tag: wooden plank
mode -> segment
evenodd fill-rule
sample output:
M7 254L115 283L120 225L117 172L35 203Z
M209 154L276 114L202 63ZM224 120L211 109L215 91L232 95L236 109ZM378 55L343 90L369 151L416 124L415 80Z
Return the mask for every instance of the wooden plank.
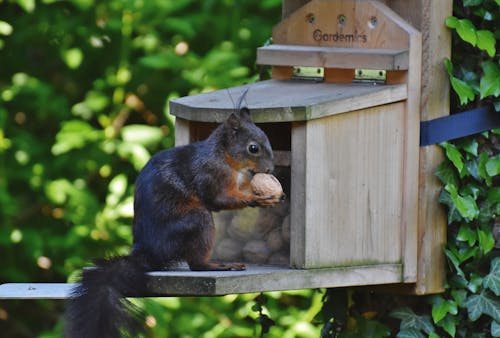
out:
M388 0L388 5L422 32L422 56L421 89L421 120L428 120L439 117L449 115L449 82L443 64L443 60L451 56L451 35L444 23L446 18L452 14L452 0ZM428 146L420 149L419 221L418 240L418 277L414 292L418 294L435 293L444 291L445 269L445 258L443 252L443 248L446 242L446 216L443 208L439 205L438 198L441 185L434 175L436 168L444 159L442 151L438 146Z
M278 44L359 48L374 48L407 49L409 41L405 30L401 25L402 21L387 17L387 12L381 11L379 6L373 6L379 1L353 0L351 1L310 1L294 11L273 29L273 43Z
M360 48L349 48L293 45L283 45L276 44L268 46L257 48L257 64L279 66L307 66L331 68L363 68L370 69L401 70L408 69L408 51L400 49L396 50L390 49Z
M72 288L77 284L65 283L8 283L0 285L0 299L64 299L69 298Z
M175 144L176 146L185 145L190 143L190 124L189 120L183 119L184 118L177 117L175 121Z
M154 295L199 296L211 296L247 293L301 289L309 288L340 287L362 285L374 285L384 283L401 283L401 264L383 264L375 265L351 267L303 270L278 267L249 265L245 271L211 271L203 272L179 271L151 272L148 288Z
M276 122L304 121L326 116L344 113L352 110L406 100L407 94L406 84L376 86L369 84L353 84L315 83L308 81L290 81L269 80L248 85L171 100L170 107L171 114L186 120L205 122L223 122L234 110L233 104L229 96L238 97L245 89L249 89L246 98L247 104L251 111L253 119L257 123Z
M400 264L382 264L369 266L304 270L273 266L247 265L247 270L241 271L208 271L198 272L190 271L187 267L181 267L173 271L157 271L149 272L148 291L147 296L216 296L220 295L275 291L314 288L351 286L360 285L374 285L384 283L400 283L402 279L401 275L402 269ZM0 285L0 299L66 299L71 297L71 291L78 284L72 283L8 283Z
M401 238L404 233L404 224L409 223L416 225L415 214L403 209L402 200L417 200L408 194L417 194L404 186L406 176L404 162L408 144L406 137L410 133L405 127L406 115L405 103L401 102L360 110L307 122L306 139L306 185L305 189L306 203L305 235L303 239L305 248L304 268L317 268L329 266L351 266L378 263L395 263L403 261ZM418 169L418 158L411 163ZM413 182L419 177L414 172ZM409 128L418 128L417 124Z
M290 263L292 267L300 268L304 268L306 264L306 241L307 237L305 219L305 214L308 201L306 197L306 170L307 166L306 159L307 142L306 133L306 122L293 122L291 132L291 180L290 213L290 229L291 233L290 240Z

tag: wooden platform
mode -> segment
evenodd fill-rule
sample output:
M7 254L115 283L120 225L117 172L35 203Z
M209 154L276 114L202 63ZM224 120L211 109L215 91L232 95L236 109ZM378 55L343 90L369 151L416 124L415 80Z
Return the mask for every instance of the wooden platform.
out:
M249 265L246 271L219 271L193 272L186 269L172 271L152 272L148 273L150 278L148 286L150 292L149 296L214 296L234 294L302 289L306 288L335 287L353 286L352 280L356 280L358 285L373 285L390 282L395 283L402 283L402 268L400 264L383 264L377 265L342 268L313 269L305 270L292 269L284 267ZM75 284L55 283L9 283L0 285L0 299L65 299L70 297L70 293Z

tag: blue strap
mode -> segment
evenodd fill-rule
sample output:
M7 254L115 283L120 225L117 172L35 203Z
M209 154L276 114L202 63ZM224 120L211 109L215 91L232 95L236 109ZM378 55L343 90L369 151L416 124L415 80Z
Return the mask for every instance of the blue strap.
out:
M500 127L500 112L496 112L491 105L478 108L428 121L422 121L420 125L420 146L425 146L442 142L454 139L479 133Z

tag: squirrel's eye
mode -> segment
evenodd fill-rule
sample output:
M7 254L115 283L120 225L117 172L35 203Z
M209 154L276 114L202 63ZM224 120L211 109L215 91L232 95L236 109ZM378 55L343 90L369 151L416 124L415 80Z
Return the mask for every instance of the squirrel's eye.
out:
M252 143L248 145L248 149L249 153L253 154L257 154L260 150L260 148L258 144Z

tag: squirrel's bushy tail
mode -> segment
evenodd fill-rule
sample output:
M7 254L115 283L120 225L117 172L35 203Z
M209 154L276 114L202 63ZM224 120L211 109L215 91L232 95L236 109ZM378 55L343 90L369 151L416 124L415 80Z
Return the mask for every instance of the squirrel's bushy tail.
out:
M135 256L123 256L96 262L96 267L83 270L80 284L76 286L66 307L64 335L67 338L104 338L137 337L140 332L144 330L143 313L124 297L143 295L146 288L146 279L145 272L149 269L143 258Z

